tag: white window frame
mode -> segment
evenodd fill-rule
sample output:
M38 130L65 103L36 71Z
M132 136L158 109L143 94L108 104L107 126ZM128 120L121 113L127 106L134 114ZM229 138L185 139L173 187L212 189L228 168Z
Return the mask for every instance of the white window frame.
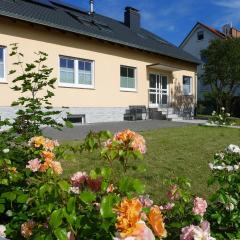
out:
M137 92L137 68L135 67L123 65L120 65L120 91L127 92ZM121 67L130 68L132 68L134 70L135 82L135 88L125 88L121 87Z
M95 87L95 62L92 60L80 58L76 58L62 55L59 56L59 61L58 65L59 69L58 73L59 73L58 81L58 85L59 87L76 88L90 89L94 89ZM61 78L60 80L61 74L60 76L61 69L60 62L61 58L69 59L74 61L74 83L65 83L61 82ZM92 66L91 69L92 83L91 85L85 84L79 84L79 78L78 80L79 75L79 71L78 64L79 61L86 61L91 62Z
M183 94L184 96L188 96L193 95L193 88L192 90L193 84L193 77L191 76L183 75L182 80L182 84ZM190 90L188 94L184 93L184 86L183 88L184 84L183 82L184 78L185 77L191 78L190 79Z
M0 44L0 48L4 49L3 50L3 78L0 77L0 83L7 83L7 82L6 75L7 77L6 69L7 65L6 64L6 54L7 56L6 51L6 47L5 46L1 46Z

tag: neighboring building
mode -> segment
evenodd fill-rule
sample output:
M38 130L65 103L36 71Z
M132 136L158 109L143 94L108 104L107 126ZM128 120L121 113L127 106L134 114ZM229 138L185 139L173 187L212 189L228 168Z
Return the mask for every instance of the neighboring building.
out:
M239 31L235 28L234 28L229 24L224 25L222 29L222 32L218 30L199 22L197 22L197 23L179 46L180 48L196 57L197 59L201 60L201 64L199 65L197 69L198 77L198 82L197 89L198 99L202 99L204 98L204 94L210 91L212 91L211 90L210 86L206 85L203 84L203 81L201 77L203 75L204 71L204 63L207 61L201 57L201 52L202 50L207 48L211 42L213 40L217 39L236 38L240 37L240 31Z
M146 107L159 109L171 105L176 107L177 95L196 98L196 89L195 78L198 59L186 52L145 29L141 28L139 11L130 7L126 7L124 22L119 21L94 13L92 4L90 12L86 12L65 4L59 1L33 0L0 0L0 89L1 93L0 102L0 110L2 118L14 116L15 109L10 107L11 102L18 97L17 93L10 89L12 85L12 76L8 76L7 72L12 69L13 58L8 56L11 43L18 43L20 50L24 55L26 62L32 62L34 58L34 52L41 50L49 54L47 65L53 67L53 76L57 77L57 81L53 103L54 108L69 107L68 112L75 114L85 114L87 122L117 121L122 120L125 110L131 105L145 105Z

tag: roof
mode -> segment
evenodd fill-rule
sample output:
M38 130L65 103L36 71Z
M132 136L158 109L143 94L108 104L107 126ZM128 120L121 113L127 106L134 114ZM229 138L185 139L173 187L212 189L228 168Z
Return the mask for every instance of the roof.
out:
M138 49L147 51L198 64L200 61L188 53L179 48L158 36L142 28L137 31L134 31L121 22L105 16L94 13L95 14L90 14L86 11L79 9L74 6L55 0L0 0L0 16L4 16L50 27L57 29L79 34L111 42Z
M178 46L181 47L191 35L197 26L199 26L199 25L212 33L218 37L223 39L226 38L225 34L216 29L206 25L200 22L197 22L189 33L184 39L180 45Z

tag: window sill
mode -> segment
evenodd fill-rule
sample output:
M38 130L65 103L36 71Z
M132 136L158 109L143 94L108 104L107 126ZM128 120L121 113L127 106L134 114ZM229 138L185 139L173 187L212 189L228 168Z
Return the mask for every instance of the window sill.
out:
M5 79L1 79L0 77L0 84L8 84L8 83Z
M137 89L124 88L120 88L120 91L123 92L137 92Z
M86 89L95 90L95 87L92 85L88 85L74 84L67 84L59 83L58 87L63 88L71 88L82 89Z

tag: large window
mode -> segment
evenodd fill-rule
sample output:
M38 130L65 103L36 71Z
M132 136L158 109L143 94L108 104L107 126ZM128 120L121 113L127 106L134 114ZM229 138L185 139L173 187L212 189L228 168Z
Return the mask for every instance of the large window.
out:
M120 88L123 90L132 91L136 90L136 68L124 66L121 66L120 71L121 78L120 83Z
M76 59L65 57L60 57L60 85L64 86L77 87L90 88L94 87L93 72L93 61L80 59Z
M0 47L0 81L4 81L5 75L5 49L2 47Z
M192 77L187 76L183 76L183 94L186 95L191 95L192 93Z

